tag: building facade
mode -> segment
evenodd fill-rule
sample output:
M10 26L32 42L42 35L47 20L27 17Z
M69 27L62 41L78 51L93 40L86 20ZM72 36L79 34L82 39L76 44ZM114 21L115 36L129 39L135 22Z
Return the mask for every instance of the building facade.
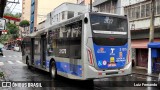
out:
M132 50L132 58L135 62L136 63L135 65L139 67L142 67L147 68L148 60L148 50L147 46L149 41L150 20L151 8L151 1L149 0L95 0L95 2L93 4L94 7L98 9L97 10L98 12L102 12L113 13L121 15L127 15L129 19L129 29L131 30L131 34L132 44L131 42ZM160 0L154 0L156 1L155 4L155 32L154 37L155 37L154 41L156 42L160 42L160 35L159 37L160 31Z
M31 7L31 0L22 0L22 13L21 20L26 20L30 21L30 17Z
M45 25L46 20L45 20L41 22L37 25L37 31L42 30L44 29L46 24Z
M38 4L38 0L31 0L31 11L30 15L31 13L30 22L30 33L34 33L32 32L36 31L37 23L37 12Z
M77 4L85 5L89 5L90 4L90 0L77 0ZM95 0L91 0L93 1Z
M147 46L149 42L150 25L151 8L151 1L149 0L142 0L142 1L137 3L128 5L124 7L124 11L127 16L128 14L130 24L130 28L132 37L132 46L134 54L133 60L134 59L135 61L137 66L143 67L147 68L148 62L148 50ZM154 38L154 42L160 42L160 20L160 0L155 0L155 9L154 7L155 13L154 11L155 16L154 27L155 25Z
M22 0L22 12L21 21L26 20L30 22L30 18L31 8L31 0ZM20 36L22 37L30 33L29 29L30 31L30 28L28 27L24 28L26 29L19 27L20 29ZM22 35L21 36L21 34L22 34Z
M93 7L98 11L96 12L101 12L112 13L116 14L123 15L123 13L122 8L120 8L122 5L122 0L95 0L93 3Z
M30 22L31 26L30 24L30 29L31 33L37 30L37 27L38 23L43 22L47 17L47 13L51 12L57 5L61 4L61 3L66 1L67 2L75 2L73 3L77 2L74 0L70 0L56 1L56 2L53 0L46 0L48 1L44 0L31 0L31 10L30 14L31 12ZM33 24L34 21L34 26Z
M62 22L70 18L74 17L83 13L88 12L88 7L85 5L76 4L72 3L62 3L62 4L55 8L53 11L48 14L47 13L47 18L45 24L46 22L45 26L48 27L52 25L56 24L60 22Z

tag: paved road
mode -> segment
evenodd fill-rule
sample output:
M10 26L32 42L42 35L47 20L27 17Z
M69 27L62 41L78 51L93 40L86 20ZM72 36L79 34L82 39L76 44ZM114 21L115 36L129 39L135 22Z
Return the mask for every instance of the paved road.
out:
M2 88L1 86L0 90L112 90L110 89L119 90L159 90L159 88L157 87L129 87L131 86L129 85L134 83L130 81L148 81L146 80L152 81L156 81L157 79L158 78L139 75L133 74L131 75L118 77L108 78L99 79L95 79L93 83L88 82L71 80L62 77L58 77L60 78L56 80L52 80L49 76L49 73L36 69L32 68L31 70L27 69L27 67L26 65L22 63L22 57L20 52L17 52L9 50L4 50L4 57L0 56L0 71L1 69L4 73L6 77L4 78L8 81L47 81L42 83L50 84L54 87L33 88ZM120 85L118 84L123 85L120 87L114 87L118 85Z
M20 52L16 52L9 50L3 50L4 56L0 56L0 66L3 66L4 64L8 64L6 65L11 64L21 64L22 62L21 63L22 59L22 56Z

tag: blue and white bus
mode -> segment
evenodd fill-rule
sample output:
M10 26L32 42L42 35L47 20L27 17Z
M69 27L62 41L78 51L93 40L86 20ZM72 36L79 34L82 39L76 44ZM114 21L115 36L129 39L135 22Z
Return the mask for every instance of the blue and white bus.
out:
M131 58L131 43L130 32L128 28L128 24L127 17L125 16L116 15L103 13L97 13L94 12L90 13L86 13L59 23L55 25L48 27L41 31L38 31L24 38L22 44L22 48L23 62L27 64L29 68L30 66L49 72L54 79L58 75L64 76L64 77L72 79L85 80L91 80L96 78L100 78L118 76L131 74L132 63Z

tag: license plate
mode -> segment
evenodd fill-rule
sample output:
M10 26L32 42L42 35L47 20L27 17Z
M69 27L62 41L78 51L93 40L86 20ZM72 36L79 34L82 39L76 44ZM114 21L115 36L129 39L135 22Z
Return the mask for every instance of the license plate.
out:
M110 57L110 62L112 63L116 62L115 61L114 57Z

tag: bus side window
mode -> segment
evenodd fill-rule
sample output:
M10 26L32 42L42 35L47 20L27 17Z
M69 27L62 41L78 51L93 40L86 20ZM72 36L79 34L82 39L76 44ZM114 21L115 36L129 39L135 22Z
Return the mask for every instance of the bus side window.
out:
M58 39L60 36L60 29L56 29L56 38Z
M67 32L67 38L70 38L71 36L71 26L66 26L65 28Z
M81 36L82 28L82 21L80 21L75 23L71 26L73 26L72 29L72 36L70 40L70 58L80 59L81 57L81 38L82 34Z

